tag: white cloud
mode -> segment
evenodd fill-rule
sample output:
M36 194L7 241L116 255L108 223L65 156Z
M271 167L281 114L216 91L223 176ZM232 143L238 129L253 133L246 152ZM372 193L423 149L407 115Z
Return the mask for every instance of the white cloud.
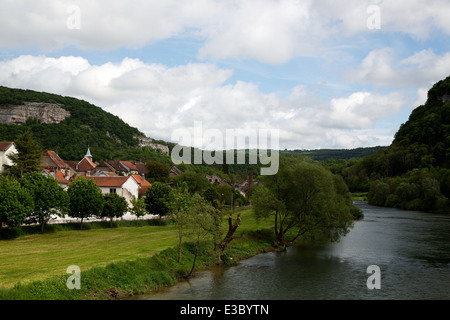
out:
M303 86L294 87L286 98L281 98L272 93L262 93L255 84L239 81L228 83L232 74L232 70L222 69L213 64L196 63L173 67L156 64L147 64L137 59L124 58L120 63L105 63L101 65L91 65L87 60L77 57L50 58L43 56L22 56L0 63L0 84L9 86L49 92L81 98L93 103L118 116L131 125L138 128L150 137L169 140L174 130L182 128L191 129L196 121L201 121L205 129L217 129L225 133L226 129L256 130L263 129L278 129L280 133L280 147L288 148L352 147L356 145L361 146L391 139L393 134L385 132L384 136L370 132L375 130L373 126L376 119L390 115L398 111L404 101L402 95L398 93L383 95L361 92L323 102Z
M415 53L408 57L401 59L395 56L394 50L390 48L384 48L382 49L372 50L363 60L359 66L348 74L349 80L357 82L371 83L380 86L405 87L411 87L416 88L426 86L431 87L432 84L447 77L450 73L450 52L439 55L435 54L432 49L423 50Z
M18 1L5 0L0 3L0 48L12 48L26 46L37 46L46 52L62 47L73 46L85 49L109 50L124 47L136 48L164 39L181 36L193 38L203 42L198 53L201 58L215 59L246 58L272 64L279 64L301 55L321 55L329 40L338 41L357 35L370 33L367 27L368 5L379 5L382 20L381 33L404 33L424 40L437 30L446 35L450 34L450 3L446 0L398 0L372 1L348 0L344 1L318 0L269 0L221 1L207 0L185 1L172 0L158 1L140 0L56 1L50 0ZM75 4L79 9L80 28L71 29L67 27L67 21L73 18L74 13L66 10Z
M400 93L395 92L385 95L380 95L372 94L369 92L356 92L345 98L337 98L331 100L331 112L328 114L329 118L329 125L335 127L353 129L362 129L372 127L378 118L394 115L400 111L407 101L407 97Z

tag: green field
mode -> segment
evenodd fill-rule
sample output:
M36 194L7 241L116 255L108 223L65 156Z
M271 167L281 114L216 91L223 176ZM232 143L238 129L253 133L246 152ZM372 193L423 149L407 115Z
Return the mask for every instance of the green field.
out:
M170 224L165 226L146 226L136 227L130 226L124 227L82 230L57 231L52 233L36 234L20 236L11 240L0 240L0 288L10 288L19 282L23 284L56 276L66 275L66 269L71 265L77 265L83 271L96 267L103 267L112 262L131 260L149 257L165 249L175 247L178 241L176 226ZM252 213L252 209L247 208L240 211L242 222L236 233L253 231L270 228L273 222L268 220L257 222Z

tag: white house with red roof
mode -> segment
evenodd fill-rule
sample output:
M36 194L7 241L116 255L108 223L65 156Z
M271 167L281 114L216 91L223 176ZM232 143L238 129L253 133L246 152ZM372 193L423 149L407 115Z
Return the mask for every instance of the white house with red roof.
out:
M133 198L137 198L141 195L145 194L145 191L152 185L141 176L137 175L132 176L87 176L86 178L94 181L100 188L103 194L114 193L118 194L120 196L125 198L129 206L131 206L131 201ZM135 219L136 217L128 213L124 215L123 219Z
M0 142L0 172L4 171L3 165L9 165L9 166L13 165L12 161L10 160L8 156L12 154L17 154L17 150L15 145L14 142Z

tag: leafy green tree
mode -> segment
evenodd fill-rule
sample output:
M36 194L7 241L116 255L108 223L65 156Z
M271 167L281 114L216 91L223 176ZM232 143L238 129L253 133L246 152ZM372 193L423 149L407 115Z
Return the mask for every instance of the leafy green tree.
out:
M216 188L217 191L219 195L220 202L223 204L225 204L230 205L234 198L233 188L227 185L218 185Z
M170 203L172 200L172 189L165 184L159 182L155 182L148 190L147 188L145 199L146 209L149 214L158 215L161 223L162 217L167 215L170 211Z
M180 174L182 175L176 176L173 180L175 185L178 185L184 182L187 184L189 192L192 194L198 193L202 195L205 191L210 185L210 183L206 178L205 174L199 173L197 173L193 171L187 171Z
M144 216L148 213L146 209L146 205L144 199L145 198L137 197L133 197L130 202L131 204L130 208L129 209L131 214L135 215L136 217L136 226L139 219L140 218Z
M112 228L113 219L122 217L128 209L128 204L125 198L120 196L116 193L111 193L107 194L104 194L104 203L102 212L100 217L105 217L110 219L110 225Z
M27 130L18 137L15 141L17 153L9 155L9 159L14 163L10 166L5 166L7 170L9 170L11 174L17 177L22 177L26 172L40 171L40 162L42 151L33 136L31 131Z
M206 200L207 200L214 206L217 208L219 207L218 203L219 203L220 196L215 185L211 185L204 191L203 196Z
M21 225L25 220L28 215L30 215L33 210L33 199L26 189L22 187L17 180L9 177L4 177L0 179L0 230L4 222L9 228Z
M352 205L349 199L337 193L332 173L324 167L305 160L281 157L278 173L274 175L260 177L260 184L254 187L251 200L257 218L273 216L274 220L275 246L285 246L297 240L300 236L313 235L317 232L325 233L331 240L335 240L347 232L353 221L351 210Z
M102 191L94 181L83 177L81 177L74 180L70 185L67 192L69 196L69 216L75 218L81 218L80 227L82 229L84 219L88 219L92 217L98 217L102 212L104 203Z
M199 252L200 246L200 242L210 236L215 237L220 229L220 225L216 218L220 216L218 211L206 200L197 193L192 196L192 203L189 211L187 215L187 223L189 231L188 234L194 241L194 245L195 249L193 263L192 267L187 277L191 276L195 270L196 262Z
M146 167L148 171L148 180L152 183L156 181L161 182L167 182L169 179L170 172L170 168L168 164L159 162L159 161L150 160L146 163Z
M170 216L171 220L175 222L177 226L178 230L178 263L181 263L181 257L183 236L185 229L188 224L190 220L190 214L193 202L192 197L188 190L186 183L185 182L172 191L172 200L169 205L170 209Z
M378 181L374 181L371 185L368 195L368 203L372 205L379 206L385 206L386 200L390 193L390 188L389 184L382 182Z
M45 225L54 216L63 216L67 213L69 204L69 196L53 177L47 177L37 172L28 172L21 178L20 182L23 187L28 190L34 201L34 207L33 212L30 217L41 225L41 231L43 234Z

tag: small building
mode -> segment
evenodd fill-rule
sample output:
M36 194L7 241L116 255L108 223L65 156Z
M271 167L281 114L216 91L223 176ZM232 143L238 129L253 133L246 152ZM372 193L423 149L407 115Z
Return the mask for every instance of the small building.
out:
M222 178L221 178L218 176L214 174L210 175L206 175L207 180L211 183L214 184L220 184L222 182Z
M121 164L125 169L128 175L135 175L139 174L139 170L138 169L135 165L135 164L129 161L120 161Z
M96 165L89 157L85 156L77 165L77 171L79 176L91 176L91 175L96 168Z
M147 181L143 175L132 175L132 177L138 184L140 188L139 189L139 196L144 197L146 192L152 185Z
M128 176L102 177L104 176L99 177L87 176L85 177L94 181L100 188L103 194L115 193L127 200L128 204L131 204L131 200L135 197L137 198L139 194L139 186L137 182L132 178Z
M13 154L17 154L18 150L17 152L16 145L12 142L0 142L0 172L4 171L4 165L10 166L13 165L12 161L10 160L8 156Z
M41 161L40 163L42 168L57 170L61 172L66 178L67 180L71 177L77 174L76 170L73 169L66 161L62 160L60 156L54 151L49 150L45 150L42 154L41 157Z
M41 174L48 177L52 177L56 179L57 180L59 185L65 190L67 189L70 182L70 180L68 180L68 176L67 176L61 171L56 168L47 168L42 170L41 169Z
M170 172L169 174L170 178L174 178L173 177L181 175L182 171L175 166L173 166L170 168Z

